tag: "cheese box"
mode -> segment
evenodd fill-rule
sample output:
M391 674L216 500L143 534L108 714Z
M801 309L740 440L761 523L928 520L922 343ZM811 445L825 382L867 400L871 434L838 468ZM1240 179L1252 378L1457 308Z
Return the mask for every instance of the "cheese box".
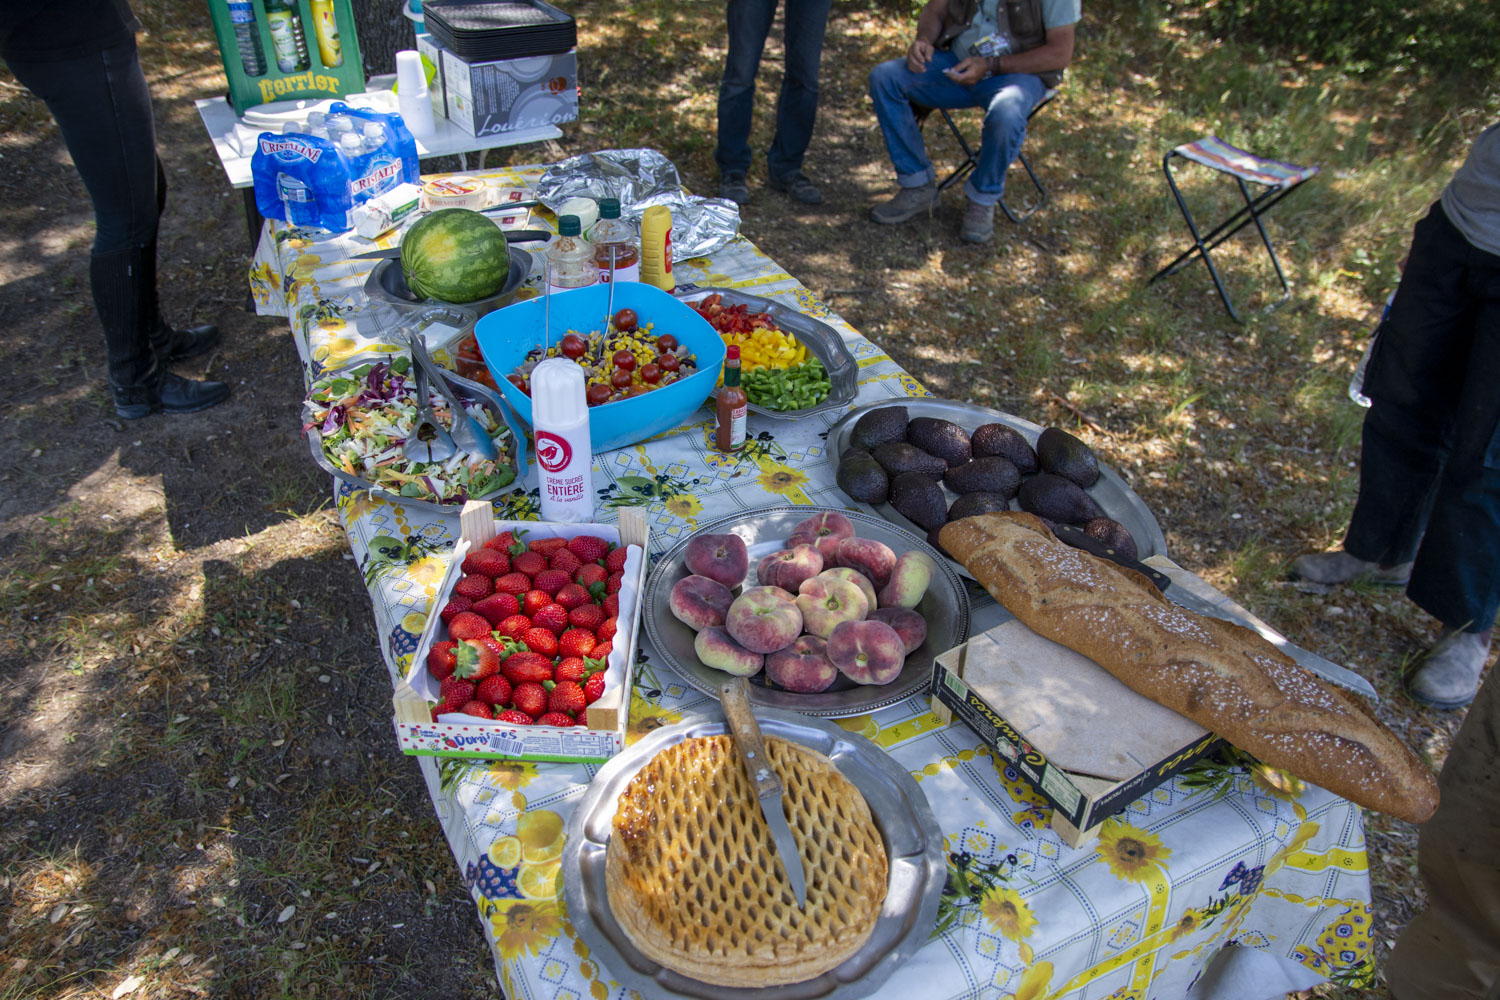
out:
M1100 824L1196 761L1218 750L1223 741L1191 720L1134 692L1091 660L1039 635L1012 619L939 656L934 662L931 693L933 712L949 724L956 719L973 729L999 758L1011 763L1030 785L1053 806L1052 828L1075 847L1094 837Z
M470 500L460 514L460 534L406 678L399 683L393 697L394 727L401 750L408 755L548 761L591 762L604 761L623 750L639 639L643 591L646 579L650 529L637 510L621 510L619 525L495 521L490 503ZM461 566L467 554L504 531L526 532L521 541L596 535L614 544L629 547L621 588L617 631L607 663L604 695L586 708L586 726L563 727L508 724L455 713L433 718L431 702L439 701L438 683L427 670L426 660L434 642L448 638L447 626L436 612L446 604L462 572Z
M441 45L429 35L418 36L418 51L438 69L428 89L435 112L454 122L462 130L477 137L543 128L577 120L579 107L577 49L565 52L486 62L469 62Z

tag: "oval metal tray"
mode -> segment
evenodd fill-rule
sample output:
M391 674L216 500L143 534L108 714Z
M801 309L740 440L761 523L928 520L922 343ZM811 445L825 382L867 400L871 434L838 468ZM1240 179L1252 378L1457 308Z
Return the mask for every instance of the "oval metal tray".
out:
M868 411L888 406L905 406L910 417L924 416L948 420L970 431L984 424L1002 423L1022 433L1033 446L1044 427L1019 417L966 402L922 397L898 398L862 405L852 410L831 427L827 435L829 463L836 471L840 457L848 447L854 424ZM1100 463L1100 479L1086 490L1109 517L1121 523L1136 541L1139 560L1167 553L1166 540L1154 516L1144 502L1113 469ZM876 505L851 500L859 507L926 537L926 532L902 515L889 502ZM972 579L972 575L955 560L947 560L964 576ZM1020 510L1018 502L1013 498L1010 509ZM944 486L947 496L957 497Z
M605 869L608 843L618 799L631 779L657 752L687 739L717 735L727 731L723 718L698 716L651 733L607 762L598 772L566 824L562 865L566 910L577 934L610 977L646 997L692 998L696 1000L855 1000L880 988L892 972L927 943L934 928L946 873L942 832L924 795L907 770L872 742L832 723L787 712L759 709L755 713L765 734L796 742L827 756L863 795L882 835L890 873L886 898L872 935L856 955L817 979L760 989L732 988L707 984L665 969L640 954L616 922L608 904Z
M367 277L363 290L370 300L387 303L398 308L417 308L435 304L433 300L418 299L406 284L399 258L387 258L379 261ZM531 253L513 246L508 246L509 266L506 282L496 294L473 302L456 304L478 316L484 316L510 303L531 272L533 261Z
M857 536L884 542L898 554L914 548L932 556L938 568L917 611L926 619L928 631L924 644L907 656L902 671L892 683L883 686L857 685L840 676L833 689L814 694L799 694L767 686L764 671L750 678L750 700L754 706L793 711L812 716L839 717L868 713L899 702L926 688L931 680L933 659L968 639L970 610L966 588L947 562L921 538L875 515L836 508L798 506L763 509L725 518L699 528L695 534L734 533L744 538L750 555L746 585L755 585L758 560L784 547L784 541L800 521L831 510L851 519ZM727 674L699 663L694 648L695 632L671 613L669 601L672 585L688 573L684 560L688 538L657 561L643 595L644 625L654 650L692 687L715 698Z
M778 301L745 293L734 288L695 288L691 293L679 297L685 302L694 303L711 294L720 294L729 305L744 304L753 312L767 312L780 329L794 335L823 365L828 375L830 390L828 396L815 406L792 410L776 410L752 403L748 404L749 411L775 419L798 419L816 413L843 408L853 401L857 393L858 365L839 333L830 326Z

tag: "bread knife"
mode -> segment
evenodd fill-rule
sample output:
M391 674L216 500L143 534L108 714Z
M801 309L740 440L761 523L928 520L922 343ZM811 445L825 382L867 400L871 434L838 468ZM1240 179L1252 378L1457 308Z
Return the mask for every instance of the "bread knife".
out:
M749 703L749 686L746 678L737 676L721 685L719 696L731 734L772 835L783 870L792 887L799 909L806 910L806 878L801 856L787 821L782 801L784 790L783 783L771 765L766 752L763 735Z

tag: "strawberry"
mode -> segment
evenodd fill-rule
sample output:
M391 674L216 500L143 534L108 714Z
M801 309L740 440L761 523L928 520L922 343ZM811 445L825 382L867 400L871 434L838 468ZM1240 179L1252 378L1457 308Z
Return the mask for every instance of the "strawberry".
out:
M545 591L532 589L526 592L522 599L522 611L528 615L533 615L543 607L554 602L552 596Z
M525 632L520 638L529 651L540 654L550 660L557 655L559 648L557 636L547 628L541 627L533 627Z
M472 611L482 616L493 625L497 625L509 617L519 613L520 605L514 594L502 593L493 593L472 605Z
M593 632L583 628L571 628L564 632L557 643L557 650L563 657L587 657L591 655L598 641Z
M612 641L617 633L618 627L618 621L617 617L608 617L595 631L596 636L599 641L604 642Z
M608 578L606 582L606 594L609 595L615 594L622 588L623 572L614 572Z
M548 568L536 575L532 585L538 590L545 592L550 596L557 594L564 586L570 584L570 576L562 570Z
M580 628L595 630L606 621L606 615L604 611L599 605L591 604L585 604L574 608L569 611L568 618L570 625ZM606 637L600 636L601 639Z
M456 615L448 624L450 636L455 640L461 641L479 638L490 635L491 629L490 623L482 616L471 611L464 611Z
M531 541L529 545L530 550L547 558L568 545L567 540L558 538L539 538Z
M465 574L481 574L493 578L511 571L510 558L506 553L484 548L480 548L467 554L461 567Z
M503 553L510 557L525 551L526 547L524 542L520 541L519 535L524 535L526 531L523 529L518 532L512 531L504 531L484 544L484 548Z
M586 708L586 702L582 688L576 682L570 681L554 682L549 689L547 708L549 712L560 712L575 716Z
M602 607L606 615L613 616L617 616L619 612L619 600L618 593L612 593L603 598Z
M439 689L443 701L456 706L460 706L475 696L475 686L472 682L455 677L450 677L442 682Z
M554 597L554 601L570 611L574 609L589 603L590 599L588 592L581 586L575 583L569 583L558 590Z
M573 575L581 566L583 561L568 549L562 549L549 558L549 568L565 572L570 581Z
M612 574L622 572L626 563L627 553L627 548L622 546L614 549L609 552L605 559L604 565L607 571Z
M531 615L533 625L550 630L556 635L561 634L569 625L569 612L559 604L549 603Z
M589 675L589 670L587 660L579 656L570 656L560 660L554 669L554 680L580 682Z
M537 725L568 727L584 725L565 713L553 712L548 712L536 720Z
M479 574L471 574L463 577L454 585L453 594L467 598L473 601L478 601L493 592L494 586L490 577Z
M526 631L532 628L532 620L524 615L517 614L509 617L502 621L494 630L501 635L518 641Z
M588 535L582 535L576 537L568 542L567 548L584 563L596 563L608 555L610 548L609 543L600 537Z
M477 682L496 673L500 667L501 657L494 646L490 644L494 640L487 636L490 642L482 640L468 640L456 650L457 660L454 676Z
M440 612L440 619L447 625L458 613L471 609L472 603L469 598L458 596L452 596Z
M608 574L604 567L594 563L585 563L574 575L575 582L587 589L597 583L601 584L606 581Z
M602 671L589 676L583 684L583 688L586 704L592 704L601 697L605 689L605 676Z
M470 700L461 706L459 711L464 714L486 719L493 719L494 715L491 706L482 701L476 700Z
M432 676L440 682L451 676L456 664L456 655L454 651L457 643L453 641L441 641L433 644L426 661L427 669Z
M513 706L534 719L538 718L547 712L548 700L547 692L542 684L534 682L523 682L515 687L512 698Z
M529 551L516 556L512 561L512 567L515 572L523 573L532 578L548 568L547 557L535 551Z
M592 658L603 660L607 659L612 651L612 642L603 642L596 646L590 654Z
M502 664L501 671L503 675L514 687L528 682L535 683L552 679L553 673L551 662L548 658L538 653L529 651L521 651L511 654Z
M512 685L504 676L497 674L486 678L480 682L476 690L475 697L484 702L491 705L509 705L512 694Z
M529 725L533 724L532 718L524 713L514 709L508 709L498 713L495 717L496 721L518 725Z
M431 714L435 721L439 716L459 711L461 704L456 704L444 699L437 703L433 708Z
M531 589L531 580L526 574L518 572L512 572L495 579L493 589L497 592L507 593L518 596Z

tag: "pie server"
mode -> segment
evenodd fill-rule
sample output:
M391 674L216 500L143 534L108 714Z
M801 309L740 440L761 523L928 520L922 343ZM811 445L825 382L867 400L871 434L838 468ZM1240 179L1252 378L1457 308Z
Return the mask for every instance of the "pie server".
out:
M801 857L787 820L782 802L784 787L782 781L770 764L762 733L749 704L749 685L744 677L735 677L721 685L719 697L731 734L772 835L782 867L792 887L799 909L806 909L806 877Z

